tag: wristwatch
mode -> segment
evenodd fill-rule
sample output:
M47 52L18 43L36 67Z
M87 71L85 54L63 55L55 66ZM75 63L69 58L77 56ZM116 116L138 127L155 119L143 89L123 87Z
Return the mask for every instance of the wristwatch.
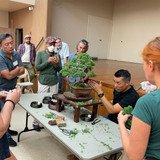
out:
M98 93L98 97L102 98L104 95L104 93L100 93L99 95Z

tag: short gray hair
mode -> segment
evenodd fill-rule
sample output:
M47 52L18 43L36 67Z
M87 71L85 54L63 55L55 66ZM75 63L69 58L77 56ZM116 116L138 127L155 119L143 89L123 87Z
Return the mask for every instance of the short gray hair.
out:
M88 41L87 41L84 39L83 39L79 41L76 47L77 50L79 44L81 43L85 45L87 48L86 52L87 50L88 52L89 44L88 46Z
M57 36L55 36L54 38L55 42L56 40L60 40L61 42L61 38Z

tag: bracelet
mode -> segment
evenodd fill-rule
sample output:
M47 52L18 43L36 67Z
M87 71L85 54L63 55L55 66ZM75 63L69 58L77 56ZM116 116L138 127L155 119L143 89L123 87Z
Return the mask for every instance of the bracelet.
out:
M13 100L7 99L6 99L4 103L4 104L8 101L12 103L13 105L13 111L15 107L15 102L11 101Z
M100 93L99 95L98 93L98 97L102 98L104 95L104 93Z

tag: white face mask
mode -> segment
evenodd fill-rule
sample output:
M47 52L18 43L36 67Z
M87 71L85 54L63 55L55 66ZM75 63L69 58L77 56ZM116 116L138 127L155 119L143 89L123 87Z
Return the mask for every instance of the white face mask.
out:
M48 46L47 48L49 52L53 52L54 50L54 46L52 45L53 46Z

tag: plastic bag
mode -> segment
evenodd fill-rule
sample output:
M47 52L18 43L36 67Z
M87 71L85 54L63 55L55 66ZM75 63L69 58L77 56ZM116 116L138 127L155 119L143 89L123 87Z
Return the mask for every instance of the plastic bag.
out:
M157 89L156 87L157 86L152 84L148 81L145 81L140 83L141 84L141 88L144 90L145 90L146 93L149 93Z

